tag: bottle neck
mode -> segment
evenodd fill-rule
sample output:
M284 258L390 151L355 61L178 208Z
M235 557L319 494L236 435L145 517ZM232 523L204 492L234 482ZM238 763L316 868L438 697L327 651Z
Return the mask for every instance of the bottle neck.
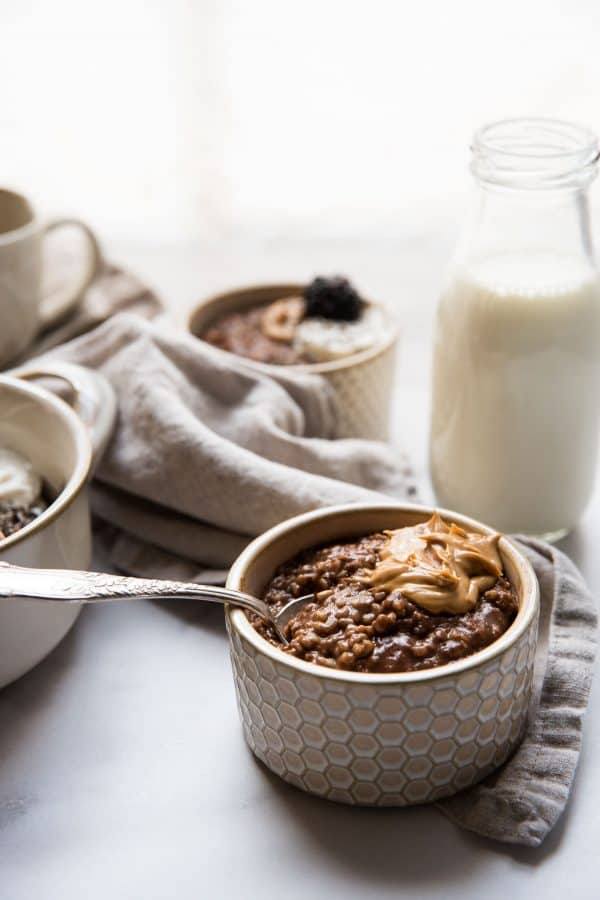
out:
M514 188L478 181L470 225L467 229L459 246L459 255L481 258L499 254L528 254L579 257L583 263L595 266L591 234L587 186L537 190Z
M516 119L492 123L479 130L473 138L471 169L477 184L476 198L469 226L464 234L458 253L475 260L495 257L550 261L549 268L559 272L562 259L567 269L573 266L595 268L592 246L587 193L596 172L598 157L598 140L588 129L571 123L545 119Z

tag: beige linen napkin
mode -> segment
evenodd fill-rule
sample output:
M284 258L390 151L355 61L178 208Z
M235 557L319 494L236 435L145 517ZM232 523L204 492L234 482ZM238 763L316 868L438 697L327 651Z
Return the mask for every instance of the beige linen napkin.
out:
M120 411L116 432L98 472L92 495L98 535L115 566L132 574L222 582L228 566L249 539L290 515L335 503L415 498L410 469L400 454L380 444L355 440L332 441L334 410L327 384L317 378L281 368L276 380L247 368L242 361L225 355L174 328L163 315L151 321L121 313L94 330L47 354L101 369L116 389ZM540 579L542 603L541 642L536 666L530 728L521 747L501 770L479 785L437 805L460 826L502 841L534 846L541 843L565 808L579 756L583 716L587 705L596 643L596 610L580 574L564 554L545 544L529 540L522 543ZM97 298L99 308L110 309L112 286L124 284L120 273L109 273L95 288L106 296ZM154 302L141 308L155 312Z
M217 581L224 579L225 571L244 545L253 537L286 518L313 508L345 502L382 501L381 493L400 499L415 495L411 472L400 454L382 444L358 440L329 440L335 428L335 405L328 385L318 377L282 369L274 379L176 329L165 316L151 321L121 313L98 328L46 355L84 364L103 371L117 392L119 411L118 426L108 452L98 470L93 495L94 514L113 528L102 528L101 535L115 565L130 572Z

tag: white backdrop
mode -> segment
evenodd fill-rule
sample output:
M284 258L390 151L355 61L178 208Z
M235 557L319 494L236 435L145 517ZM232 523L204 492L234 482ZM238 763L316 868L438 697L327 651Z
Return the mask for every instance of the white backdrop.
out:
M449 227L460 211L472 129L491 119L525 113L576 118L600 130L600 5L594 0L508 0L495 4L472 0L300 0L109 0L92 4L74 0L0 0L0 182L20 186L34 195L43 209L85 215L106 237L161 242L234 235L298 237L368 236L395 239L408 229L415 235Z

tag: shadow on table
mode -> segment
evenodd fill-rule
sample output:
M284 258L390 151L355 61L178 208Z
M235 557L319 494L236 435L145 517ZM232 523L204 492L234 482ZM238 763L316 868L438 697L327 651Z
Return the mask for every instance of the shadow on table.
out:
M283 806L288 820L302 831L302 843L308 844L308 853L326 854L330 863L337 863L344 872L372 887L387 885L420 886L467 881L470 873L488 865L492 854L508 856L520 864L535 868L559 849L568 821L571 803L560 821L540 848L529 848L500 843L459 828L431 806L420 806L402 809L384 808L352 807L313 797L285 783L255 759L270 787L271 799ZM464 853L468 845L478 853Z
M370 892L385 886L401 888L403 892L409 888L437 884L441 886L466 881L469 872L486 865L485 854L465 856L460 850L453 827L428 807L415 807L403 810L387 808L352 807L313 797L283 782L257 761L271 788L272 800L285 807L286 818L302 832L299 841L308 860L325 855L329 865L338 866L344 876L363 883Z
M86 619L79 618L69 632L44 660L14 682L0 689L0 761L2 761L5 744L12 743L17 739L16 728L19 722L31 722L35 717L35 712L48 706L54 693L59 690L63 679L72 674L73 666L82 642ZM151 605L179 618L182 622L222 636L226 640L223 606L191 601L177 600L173 601L150 601ZM122 602L131 604L147 602L132 600ZM98 616L102 612L97 606L94 611Z
M71 671L77 653L80 640L81 619L78 619L70 630L55 648L39 663L30 671L8 685L0 689L0 745L6 734L3 727L8 724L7 717L27 719L35 709L46 707L53 693L59 688L62 681Z
M56 648L37 666L14 682L0 689L0 830L36 804L35 796L6 796L2 779L3 763L20 754L26 756L28 747L35 743L35 736L46 711L51 705L56 694L60 692L63 683L71 674L81 640L77 621L74 626Z
M93 628L108 610L96 607L86 611L49 655L30 671L12 683L0 689L0 828L25 812L35 801L31 798L15 796L12 788L2 780L9 763L21 756L25 761L29 752L35 753L47 726L48 710L60 707L72 688L72 680L77 677L77 666L85 655L95 651L92 645L99 635ZM181 621L204 632L222 636L225 650L226 636L222 606L186 601L158 601L148 605L177 617ZM144 601L123 601L135 615L135 604L146 605ZM113 619L113 628L119 629L122 619ZM97 661L98 672L102 672L102 661L100 657ZM82 712L82 720L86 719L86 713ZM126 620L131 623L130 615Z
M200 600L154 600L149 602L154 606L163 610L176 617L186 624L198 627L216 634L222 634L226 640L226 632L223 606Z

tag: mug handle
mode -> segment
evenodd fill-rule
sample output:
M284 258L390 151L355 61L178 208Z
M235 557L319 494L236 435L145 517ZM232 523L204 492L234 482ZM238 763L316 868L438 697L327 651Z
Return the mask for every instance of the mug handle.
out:
M43 225L43 234L45 238L50 232L66 226L74 226L81 230L85 236L88 247L86 268L82 275L76 279L74 283L47 297L41 299L39 313L41 330L47 329L63 318L78 302L99 271L102 263L102 255L98 241L92 229L80 219L64 217L52 219Z
M58 361L41 362L35 365L26 364L6 372L6 375L25 380L35 380L39 378L53 377L64 381L70 386L74 396L73 402L69 403L88 429L93 451L93 470L97 467L111 438L117 415L117 405L115 393L111 385L105 377L99 373L73 363Z

